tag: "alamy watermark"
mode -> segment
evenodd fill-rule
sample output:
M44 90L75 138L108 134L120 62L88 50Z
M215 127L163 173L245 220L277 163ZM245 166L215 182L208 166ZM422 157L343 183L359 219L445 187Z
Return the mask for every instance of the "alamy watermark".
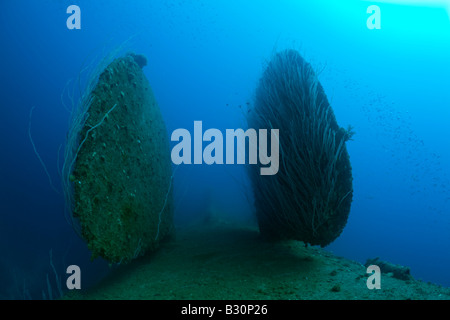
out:
M367 268L367 274L371 274L368 278L366 284L368 289L370 290L377 289L381 289L381 271L379 266L375 265L369 265Z
M69 30L77 29L77 30L81 29L81 10L79 6L75 5L71 5L67 7L66 13L71 15L66 19L66 25ZM381 29L381 12L379 6L375 5L371 5L367 8L366 13L371 15L367 19L366 24L368 29Z
M76 29L81 29L81 10L79 6L75 5L71 5L67 8L66 13L71 15L66 19L66 25L69 30Z
M381 12L379 6L375 5L371 5L366 9L367 14L371 14L368 18L366 22L367 28L371 30L376 29L381 29Z
M77 289L81 289L81 270L79 266L75 265L71 265L67 267L66 272L66 273L71 275L66 279L66 287L70 290Z
M257 164L258 162L264 166L260 168L260 175L276 175L279 169L279 129L271 129L269 138L267 129L261 129L257 130L250 128L245 131L242 129L226 129L225 134L225 149L224 146L224 136L220 130L212 128L203 132L202 121L194 121L193 139L189 130L181 128L174 130L171 136L171 142L178 142L173 148L171 152L171 157L172 161L175 165L186 164L200 164L204 163L209 165L216 164L235 164L235 150L236 152L236 164L246 164L247 146L248 148L248 164ZM270 139L270 156L268 152L268 145ZM203 142L209 143L203 149Z

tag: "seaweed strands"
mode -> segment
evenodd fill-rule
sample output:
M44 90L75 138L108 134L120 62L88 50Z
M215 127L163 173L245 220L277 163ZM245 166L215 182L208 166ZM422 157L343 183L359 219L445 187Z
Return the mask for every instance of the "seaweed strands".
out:
M278 128L280 133L280 170L276 176L259 176L257 166L249 166L248 173L253 186L257 218L261 233L269 237L300 240L307 244L324 246L335 240L340 234L345 226L350 210L353 192L351 166L345 143L352 136L352 132L339 127L325 93L310 64L305 61L296 50L286 50L275 55L268 65L257 87L254 110L248 116L249 126L256 129L263 128Z

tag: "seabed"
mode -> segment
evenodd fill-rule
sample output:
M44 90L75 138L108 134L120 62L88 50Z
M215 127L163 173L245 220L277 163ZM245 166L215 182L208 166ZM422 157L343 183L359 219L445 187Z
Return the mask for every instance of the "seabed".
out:
M417 299L450 300L450 288L416 280L400 280L385 274L381 274L381 289L368 290L366 268L360 263L336 256L324 249L316 247L307 247L300 241L281 241L275 243L263 240L256 228L225 224L210 224L194 226L177 230L175 237L163 244L158 251L142 257L127 265L120 266L98 284L90 289L73 291L66 295L65 299L155 299L159 300L186 299L200 300L219 299L253 299L257 300L278 299L292 300L313 299L363 299L392 300Z

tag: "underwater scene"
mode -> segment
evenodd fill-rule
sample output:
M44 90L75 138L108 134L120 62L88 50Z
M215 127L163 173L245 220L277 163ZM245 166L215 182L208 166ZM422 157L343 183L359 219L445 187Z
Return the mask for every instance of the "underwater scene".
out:
M0 4L0 68L1 72L0 143L0 300L413 300L450 300L450 43L450 1L440 0L369 0L365 1L233 0L93 0L2 0ZM180 314L213 315L214 311L185 304ZM242 314L265 314L268 310L256 304L251 308L235 310Z

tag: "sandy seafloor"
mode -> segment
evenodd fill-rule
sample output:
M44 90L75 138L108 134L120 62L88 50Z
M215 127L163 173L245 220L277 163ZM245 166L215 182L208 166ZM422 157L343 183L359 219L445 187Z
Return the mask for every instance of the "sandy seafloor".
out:
M140 258L127 265L117 267L95 286L89 289L70 292L63 298L70 299L155 299L159 300L184 299L200 300L281 299L285 300L314 299L379 299L383 300L400 299L417 299L450 300L450 289L435 284L414 280L399 280L383 273L381 277L381 289L369 290L366 285L367 277L366 268L360 263L336 256L324 249L313 247L306 248L302 242L292 241L269 242L262 239L257 229L249 227L216 224L198 226L177 230L176 235L155 252Z

